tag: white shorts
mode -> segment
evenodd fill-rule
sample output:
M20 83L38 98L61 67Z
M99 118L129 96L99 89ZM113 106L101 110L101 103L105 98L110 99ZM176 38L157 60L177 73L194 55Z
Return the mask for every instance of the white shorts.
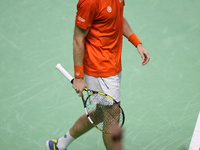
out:
M121 100L120 88L121 82L121 73L118 74L114 76L106 77L96 77L90 76L85 74L85 79L87 86L87 88L94 91L98 91L106 94L110 96L116 100L118 102L122 101Z

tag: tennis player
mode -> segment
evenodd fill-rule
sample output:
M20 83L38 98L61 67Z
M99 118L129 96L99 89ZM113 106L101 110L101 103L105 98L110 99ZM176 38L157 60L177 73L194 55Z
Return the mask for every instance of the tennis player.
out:
M142 65L147 64L150 58L148 53L144 47L143 47L142 43L130 27L127 21L123 16L123 11L125 3L124 0L79 0L77 5L77 9L74 32L73 43L74 74L75 78L73 85L73 87L80 96L82 95L82 90L86 87L93 90L102 92L107 94L114 98L117 102L121 102L120 89L121 75L122 67L121 62L122 40L124 35L137 49L143 60ZM68 132L62 137L58 139L54 140L48 140L46 143L46 150L66 150L70 143L77 138L88 131L94 127L88 120L85 114L79 118ZM110 134L103 134L103 139L105 146L107 150L112 150L113 148Z

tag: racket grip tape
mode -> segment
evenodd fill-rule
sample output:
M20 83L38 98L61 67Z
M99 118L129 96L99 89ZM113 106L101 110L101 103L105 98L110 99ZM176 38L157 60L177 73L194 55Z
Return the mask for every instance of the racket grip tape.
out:
M74 78L64 69L60 63L59 62L56 66L56 68L69 80L73 85Z

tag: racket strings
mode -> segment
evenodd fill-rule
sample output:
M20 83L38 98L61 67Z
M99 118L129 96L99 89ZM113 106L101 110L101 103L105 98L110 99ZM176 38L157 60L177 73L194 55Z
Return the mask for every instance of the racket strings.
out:
M113 103L113 100L106 96L98 93L93 93L88 96L89 100L87 100L86 108L90 117L93 121L96 126L101 130L106 132L110 132L112 126L117 124L120 125L122 124L123 117L119 106L115 103Z

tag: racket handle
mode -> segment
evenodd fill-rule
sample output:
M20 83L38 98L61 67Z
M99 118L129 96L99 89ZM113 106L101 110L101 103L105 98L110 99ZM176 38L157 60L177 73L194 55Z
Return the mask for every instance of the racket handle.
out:
M56 68L69 80L73 85L73 82L74 78L62 67L60 63L59 62L56 66Z

